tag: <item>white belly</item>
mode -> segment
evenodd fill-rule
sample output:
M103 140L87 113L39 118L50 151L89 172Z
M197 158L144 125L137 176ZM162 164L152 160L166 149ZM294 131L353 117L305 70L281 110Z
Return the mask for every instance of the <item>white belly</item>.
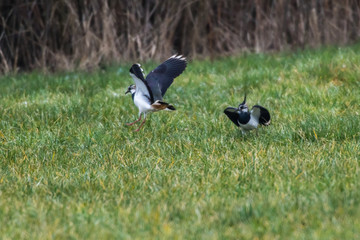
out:
M250 120L247 124L243 124L239 123L240 127L245 130L250 130L255 129L257 128L259 123L258 122L258 121L251 116Z
M136 92L134 98L134 104L138 107L139 111L145 113L151 111L153 111L152 107L151 107L149 99L140 92L141 93Z

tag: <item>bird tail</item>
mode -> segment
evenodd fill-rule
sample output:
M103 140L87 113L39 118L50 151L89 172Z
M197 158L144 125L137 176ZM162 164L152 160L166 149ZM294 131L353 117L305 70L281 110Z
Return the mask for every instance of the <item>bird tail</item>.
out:
M156 110L167 110L172 111L176 110L174 106L168 103L164 102L160 100L158 100L154 102L151 106Z
M174 106L169 104L165 110L171 111L175 111L176 110Z

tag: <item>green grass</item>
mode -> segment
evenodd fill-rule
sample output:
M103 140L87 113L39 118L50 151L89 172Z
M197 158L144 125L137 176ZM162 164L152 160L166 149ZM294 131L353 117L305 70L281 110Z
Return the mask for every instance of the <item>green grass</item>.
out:
M52 75L35 73L0 77L0 239L142 239L146 238L191 239L360 239L360 233L360 145L360 44L349 47L337 48L333 47L272 55L257 54L219 59L215 61L190 61L186 70L169 89L164 100L175 105L178 111L153 113L140 133L133 132L136 126L129 127L124 124L136 119L138 112L130 97L123 94L132 81L128 73L129 64L92 73L67 73ZM254 131L245 137L222 112L228 106L238 106L246 91L249 105L260 104L268 108L272 116L272 126L260 129L258 137ZM147 73L157 64L148 62L144 67Z

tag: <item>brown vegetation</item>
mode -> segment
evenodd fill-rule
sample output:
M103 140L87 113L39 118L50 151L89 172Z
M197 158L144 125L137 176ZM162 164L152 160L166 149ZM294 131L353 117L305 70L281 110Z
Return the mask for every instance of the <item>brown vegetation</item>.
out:
M39 68L54 70L79 68L88 69L114 61L140 61L148 59L162 59L176 52L195 57L226 55L246 51L260 51L278 50L308 46L317 46L321 44L345 44L360 38L360 2L356 0L310 0L306 1L296 0L220 0L151 0L145 1L129 0L2 0L0 3L0 72L6 72Z

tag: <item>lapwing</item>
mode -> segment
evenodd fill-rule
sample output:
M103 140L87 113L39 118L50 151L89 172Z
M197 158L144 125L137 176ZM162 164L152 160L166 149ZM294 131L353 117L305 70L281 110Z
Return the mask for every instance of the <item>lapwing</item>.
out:
M168 59L157 67L146 76L146 79L140 64L133 64L130 70L130 75L133 79L136 85L130 85L125 94L131 93L134 104L139 108L139 118L131 123L126 124L130 126L140 121L143 113L144 118L138 129L134 131L139 131L145 122L147 113L163 110L168 110L173 111L175 110L174 106L163 101L163 97L175 78L179 76L185 69L187 65L186 59L181 55L173 55Z
M224 112L231 121L237 126L241 128L243 134L245 134L249 131L257 128L259 124L266 126L270 125L271 120L269 111L265 108L259 105L254 105L250 112L246 102L246 93L243 101L238 107L238 108L231 107L227 107L224 111Z

